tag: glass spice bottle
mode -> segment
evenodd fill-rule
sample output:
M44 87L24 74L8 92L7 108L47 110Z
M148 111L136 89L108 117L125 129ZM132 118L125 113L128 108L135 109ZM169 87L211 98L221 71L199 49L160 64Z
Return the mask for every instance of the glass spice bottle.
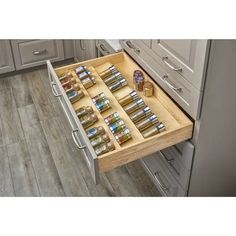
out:
M80 118L81 117L87 114L92 114L94 112L91 106L85 106L81 107L75 111L77 116Z
M100 144L109 142L110 140L109 136L106 134L102 134L104 135L98 135L91 139L90 142L93 147L100 145Z
M98 121L98 116L97 118L96 114L89 114L82 116L80 119L80 121L83 127L86 128L87 128L92 125L97 121Z
M101 134L105 134L105 129L101 126L97 126L99 127L94 127L87 130L87 132L86 132L89 139L91 139L97 135Z
M114 142L108 142L110 143L105 143L101 145L100 145L94 149L97 156L98 156L113 150L115 149L115 147L113 143Z

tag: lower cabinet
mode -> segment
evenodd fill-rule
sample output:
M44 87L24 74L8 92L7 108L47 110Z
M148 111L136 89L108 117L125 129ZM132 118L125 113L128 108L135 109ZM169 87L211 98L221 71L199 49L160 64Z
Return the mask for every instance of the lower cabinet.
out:
M10 72L15 70L14 62L13 60L11 48L10 41L8 40L0 40L0 74Z
M45 64L46 60L50 59L52 62L59 61L64 59L63 40L13 40L11 41L13 53L15 61L16 69L18 70L31 67L40 65Z
M184 113L147 74L143 71L146 80L154 84L154 95L150 97L145 97L142 92L137 92L139 97L143 99L146 105L150 107L151 111L159 116L160 121L164 123L167 130L145 139L142 134L132 121L118 101L121 98L128 94L135 89L133 82L133 72L138 69L142 70L136 62L124 52L120 52L106 56L54 69L49 61L47 61L50 83L54 96L57 97L71 126L71 132L76 146L80 151L86 162L89 170L95 182L99 183L99 173L105 172L152 154L158 151L182 142L191 138L192 136L193 123ZM87 130L83 128L81 122L75 112L82 106L91 106L98 120L92 127L102 126L115 145L115 150L97 156L86 134ZM132 137L130 140L120 145L115 139L111 131L105 122L104 118L117 111L129 130ZM119 72L124 76L128 84L124 87L112 93L108 88L100 76L100 73L112 65L114 65ZM75 80L84 94L84 97L72 104L69 99L59 79L62 76L70 70L74 81ZM80 66L86 66L91 73L96 82L92 87L85 89L85 88L76 74L75 69ZM91 98L103 92L110 102L111 108L101 113L98 110ZM170 190L171 195L178 194L181 189L176 187ZM162 177L162 173L158 173ZM169 183L165 183L168 187Z

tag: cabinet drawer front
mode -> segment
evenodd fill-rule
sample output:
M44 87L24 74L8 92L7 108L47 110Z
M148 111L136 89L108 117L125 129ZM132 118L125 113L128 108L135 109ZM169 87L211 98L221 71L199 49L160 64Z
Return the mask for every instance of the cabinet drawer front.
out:
M115 50L105 41L107 40L98 40L96 45L98 49L102 54L103 55L108 55L112 53L115 53Z
M154 82L143 70L143 72L147 81L149 81L153 83L155 89L154 96L150 97L144 97L142 92L138 92L138 94L145 102L149 106L153 112L159 115L159 119L166 125L166 131L145 139L126 113L117 100L127 94L134 89L133 78L133 72L137 69L141 69L126 53L122 52L95 59L62 67L55 70L57 75L61 75L69 70L73 71L77 81L80 85L81 89L86 96L73 104L73 109L75 110L82 106L91 106L99 119L92 127L103 126L110 137L114 142L116 149L110 152L97 157L99 171L102 172L108 171L138 159L162 149L163 149L191 138L193 125L192 122ZM106 124L103 118L117 111L124 121L132 136L132 139L125 143L120 145L115 141L113 135ZM128 82L127 86L113 93L108 88L99 76L99 72L111 65L112 64L118 69ZM92 72L93 76L96 80L96 84L87 90L82 86L81 82L75 74L74 69L81 65L85 65ZM110 102L111 108L101 114L93 103L92 98L103 91Z
M187 80L198 89L202 89L203 84L204 80L203 75L204 77L204 68L206 59L208 52L208 47L207 40L152 40L152 49L156 54L158 59L164 68L169 69L175 74L180 75Z
M62 40L36 40L20 41L16 40L12 42L13 50L16 62L16 65L17 69L21 69L39 65L44 64L46 60L50 59L52 61L56 61L64 59L63 43Z
M16 70L15 69L14 63L13 59L12 54L10 43L10 41L9 40L0 40L0 74L12 71Z
M71 131L73 139L75 143L75 145L81 152L82 156L83 156L88 167L95 182L96 183L100 182L99 181L98 166L97 157L83 129L77 116L76 115L74 110L64 90L61 85L57 76L50 62L51 61L47 61L47 65L50 85L53 93L55 97L57 97L72 129Z
M130 48L127 44L128 39L121 42L125 50L140 64L165 91L192 117L195 119L199 118L200 108L201 92L194 87L187 81L179 78L181 75L174 76L167 70L161 66L158 62L153 59L153 52L145 46L143 42L139 40L134 40L133 39L131 43L135 46Z
M143 165L145 169L150 176L157 187L164 197L165 196L169 196L173 197L178 196L185 196L186 192L170 173L168 169L163 162L161 158L161 155L158 151L157 153L142 159L141 162Z

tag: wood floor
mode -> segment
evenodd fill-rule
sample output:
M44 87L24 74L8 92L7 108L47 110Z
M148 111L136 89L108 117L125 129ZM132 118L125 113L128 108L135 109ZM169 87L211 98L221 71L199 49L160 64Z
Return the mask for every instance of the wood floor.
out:
M155 187L143 169L139 162L134 162L101 175L101 182L98 186L94 184L86 165L78 150L76 150L71 137L70 128L56 98L54 98L50 90L46 69L40 69L32 72L28 72L10 77L0 78L0 196L160 196Z

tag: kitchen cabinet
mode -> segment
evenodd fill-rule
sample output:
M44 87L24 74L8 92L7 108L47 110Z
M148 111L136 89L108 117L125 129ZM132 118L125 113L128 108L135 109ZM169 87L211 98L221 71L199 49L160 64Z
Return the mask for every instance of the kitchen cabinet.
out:
M40 65L45 64L45 60L49 59L54 62L55 61L59 61L64 59L63 40L13 40L11 41L13 53L15 61L16 69L18 70Z
M14 62L11 49L10 41L8 40L0 40L0 74L13 71L15 70Z
M97 57L96 46L96 40L88 40L82 39L80 40L74 40L74 59L79 62L82 61L90 59L95 58Z
M151 81L154 86L154 96L145 98L142 92L138 92L138 94L152 110L166 126L166 131L145 139L118 102L119 99L130 92L134 89L133 78L133 71L137 69L142 70L136 62L124 52L120 52L99 58L54 69L49 61L47 61L50 83L54 95L58 98L72 129L72 135L76 146L81 152L87 164L89 170L95 182L99 182L99 173L109 171L115 168L126 164L132 161L140 159L148 155L191 138L193 123L162 90L160 87L153 82L152 78L143 72L147 81ZM99 120L94 126L103 126L115 144L115 150L100 156L96 155L80 122L74 111L84 105L92 107ZM123 145L120 145L114 140L113 135L104 121L104 118L117 111L124 121L133 138ZM85 97L73 104L71 104L58 78L64 74L67 70L71 70L85 95ZM113 65L124 75L128 82L127 86L113 93L108 88L98 74L111 65ZM74 71L74 69L84 64L93 74L93 76L97 81L95 85L87 90L84 88ZM111 108L100 114L93 103L92 98L103 91L111 103Z

